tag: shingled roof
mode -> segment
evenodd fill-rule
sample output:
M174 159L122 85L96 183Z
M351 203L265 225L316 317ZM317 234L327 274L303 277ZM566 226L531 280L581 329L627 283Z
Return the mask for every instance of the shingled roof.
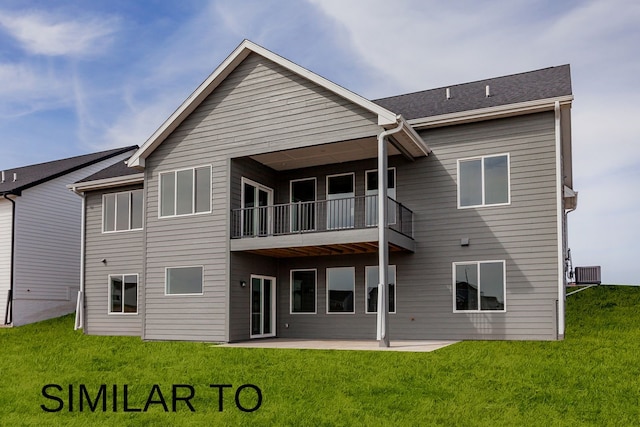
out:
M95 181L117 177L121 177L126 176L140 174L141 172L136 169L128 167L124 161L121 161L97 172L77 182L78 183L90 182Z
M398 114L402 114L405 119L409 120L480 109L571 95L572 91L569 64L554 67L467 83L459 84L380 99L372 101L379 105ZM490 87L490 97L486 96L486 85ZM446 88L449 88L450 98L446 97Z
M0 182L0 195L9 193L18 194L24 190L42 183L59 177L82 168L127 152L136 149L138 146L130 146L121 148L104 151L58 160L21 167L4 170L4 182ZM14 182L14 176L17 178Z

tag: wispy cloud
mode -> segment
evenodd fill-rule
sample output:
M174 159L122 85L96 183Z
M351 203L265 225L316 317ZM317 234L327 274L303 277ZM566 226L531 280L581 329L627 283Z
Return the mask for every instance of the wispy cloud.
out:
M14 118L26 115L44 109L55 108L72 104L72 97L69 91L70 86L68 80L54 71L36 65L0 63L0 81L5 83L0 86L0 119Z
M115 32L118 26L118 20L112 17L95 17L87 16L73 18L40 11L34 11L14 12L0 11L0 27L20 43L21 47L27 52L31 54L51 56L84 56L93 54L102 49L108 41L108 37Z
M580 195L579 209L571 217L570 231L575 261L604 265L603 274L608 281L638 282L629 267L636 264L634 252L622 249L635 247L640 236L640 228L637 219L640 214L640 202L636 196L640 183L640 158L640 108L635 101L640 95L637 77L640 72L640 3L634 0L562 2L521 0L517 1L449 2L445 7L439 2L427 0L397 0L390 9L387 1L347 2L340 0L308 0L328 17L341 25L347 36L344 41L355 57L362 58L371 68L387 74L388 78L381 84L370 88L363 95L373 97L424 89L571 62L575 99L573 111L574 184Z

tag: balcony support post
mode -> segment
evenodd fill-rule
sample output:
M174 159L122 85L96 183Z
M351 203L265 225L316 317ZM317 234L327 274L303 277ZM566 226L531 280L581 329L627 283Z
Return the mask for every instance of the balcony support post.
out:
M390 343L388 331L388 270L389 258L388 235L387 205L388 203L388 177L387 172L388 166L386 137L400 131L403 127L404 120L398 115L397 120L398 127L381 132L378 137L378 250L379 254L378 265L379 269L378 286L377 313L377 338L380 347L389 347Z

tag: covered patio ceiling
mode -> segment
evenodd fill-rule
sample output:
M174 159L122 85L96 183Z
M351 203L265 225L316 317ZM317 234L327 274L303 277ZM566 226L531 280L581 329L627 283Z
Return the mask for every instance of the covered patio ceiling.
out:
M249 156L253 159L277 171L282 171L366 159L377 158L377 137L366 138L312 146L268 153ZM394 140L387 142L388 152L389 156L403 154L410 159L414 158L409 154Z

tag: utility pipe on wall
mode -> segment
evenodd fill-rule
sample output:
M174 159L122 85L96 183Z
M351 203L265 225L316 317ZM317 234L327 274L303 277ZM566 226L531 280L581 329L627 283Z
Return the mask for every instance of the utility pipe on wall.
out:
M11 243L10 266L10 280L5 313L4 324L8 325L12 323L13 296L14 284L14 279L15 275L14 272L15 252L15 248L16 206L15 200L9 198L7 192L2 196L12 204L12 220Z
M81 236L80 259L80 289L77 296L76 311L74 330L83 329L84 327L84 308L85 262L85 227L86 205L86 196L83 192L78 192L75 187L70 190L82 198L81 206L82 204L81 216Z
M402 130L404 121L402 120L401 116L397 116L396 122L398 126L392 129L383 131L378 137L378 225L379 269L377 311L377 337L380 347L389 347L390 344L388 334L388 279L388 223L387 219L388 185L388 175L387 171L388 167L386 137Z

